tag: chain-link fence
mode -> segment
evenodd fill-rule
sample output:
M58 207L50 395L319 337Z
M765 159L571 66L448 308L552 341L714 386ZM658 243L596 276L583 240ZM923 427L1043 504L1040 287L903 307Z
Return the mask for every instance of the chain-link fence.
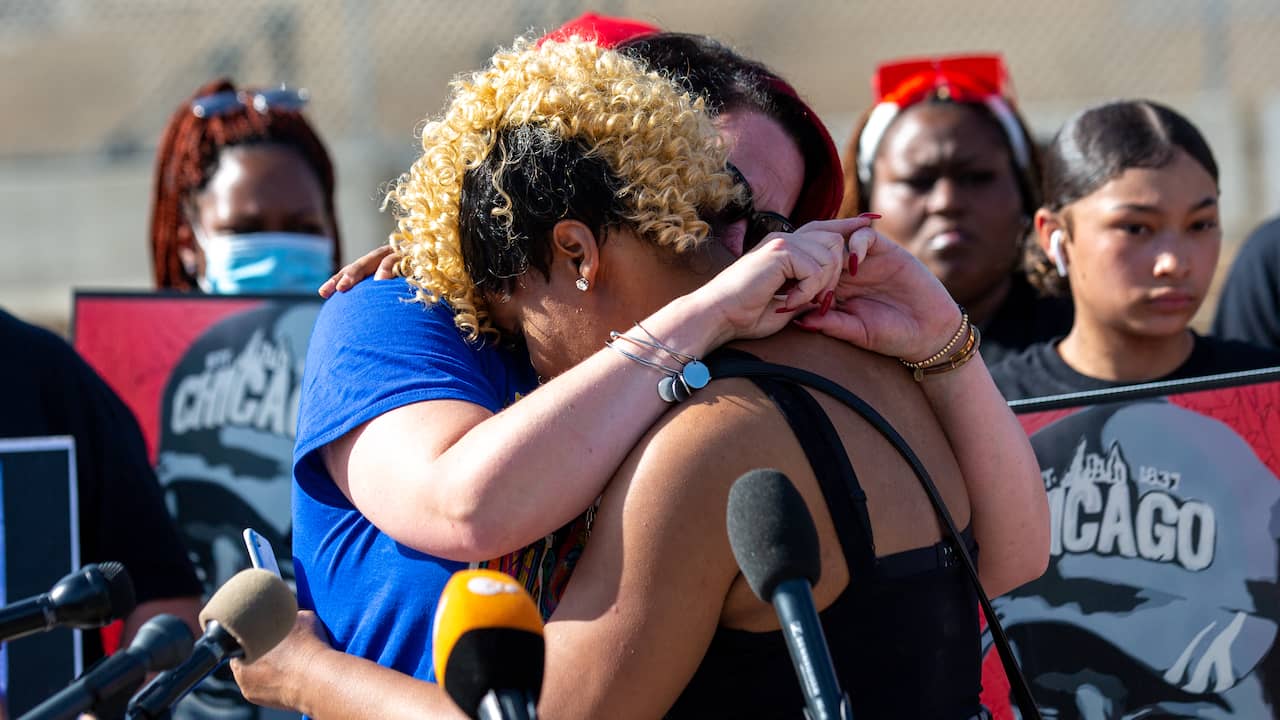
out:
M64 324L70 286L147 286L145 235L152 152L166 117L196 86L217 75L231 75L239 84L306 86L314 97L308 113L335 150L340 178L340 211L350 255L382 241L388 222L376 212L377 187L412 160L412 128L440 107L451 76L476 66L518 34L549 28L587 9L651 20L667 28L713 34L772 66L804 92L830 125L839 144L870 99L869 75L876 62L890 57L967 50L997 50L1005 53L1024 107L1037 131L1047 137L1068 112L1103 98L1148 96L1182 108L1202 126L1220 157L1228 240L1236 240L1265 215L1280 209L1280 55L1280 3L1275 0L886 0L882 1L652 0L232 0L0 0L0 216L6 217L0 253L0 305L45 322Z

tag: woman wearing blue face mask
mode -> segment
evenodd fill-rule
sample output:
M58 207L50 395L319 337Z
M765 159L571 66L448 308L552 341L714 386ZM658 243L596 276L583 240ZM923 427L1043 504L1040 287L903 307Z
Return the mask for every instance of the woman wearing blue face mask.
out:
M256 292L309 292L333 273L339 262L339 237L334 205L334 171L325 146L300 112L307 99L305 90L240 90L224 78L205 85L175 111L165 129L158 151L150 233L155 281L158 288L229 294Z

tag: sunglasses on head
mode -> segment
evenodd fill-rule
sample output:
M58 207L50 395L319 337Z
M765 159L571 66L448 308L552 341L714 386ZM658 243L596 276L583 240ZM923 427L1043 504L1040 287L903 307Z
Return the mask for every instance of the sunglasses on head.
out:
M929 95L959 101L981 101L994 96L1012 99L1013 91L1005 65L1000 54L980 54L911 59L885 63L878 67L873 79L873 86L876 102L891 102L905 107Z
M894 61L878 66L872 82L876 103L868 115L858 138L856 159L859 179L865 186L872 182L872 167L879 144L897 114L910 106L933 99L986 106L1007 137L1016 165L1025 173L1032 167L1033 152L1025 129L1017 116L1012 85L1002 58L994 54L979 55L963 55Z
M191 112L197 117L203 119L221 116L234 112L238 112L250 107L260 114L265 114L272 109L297 112L302 110L309 100L309 91L303 88L294 89L283 86L278 88L261 90L231 90L215 93L197 98L191 102Z
M742 248L744 253L753 249L769 235L773 233L795 233L796 227L792 221L784 215L774 212L757 210L754 205L754 199L750 184L738 168L731 164L727 164L726 169L734 179L735 183L745 188L744 198L726 207L719 218L724 225L729 225L744 219L748 222Z

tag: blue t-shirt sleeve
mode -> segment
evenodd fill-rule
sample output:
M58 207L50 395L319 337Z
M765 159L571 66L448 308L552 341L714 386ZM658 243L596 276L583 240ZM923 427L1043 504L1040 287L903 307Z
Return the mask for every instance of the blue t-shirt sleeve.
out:
M353 430L361 424L398 407L427 400L462 400L497 412L509 402L511 370L507 356L490 347L470 345L456 328L450 309L441 303L429 307L411 300L414 293L404 280L363 281L350 291L336 294L322 306L311 337L301 385L294 461L297 465L310 453Z

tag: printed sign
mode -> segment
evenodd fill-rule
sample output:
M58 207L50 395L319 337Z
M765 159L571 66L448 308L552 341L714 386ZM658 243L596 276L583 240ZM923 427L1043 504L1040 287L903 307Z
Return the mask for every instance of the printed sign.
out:
M1017 407L1038 458L1052 516L1050 562L1046 575L996 600L995 607L1016 649L1034 695L1046 717L1094 720L1147 717L1272 718L1280 711L1280 651L1275 650L1280 614L1280 383L1273 372L1213 382L1214 387L1181 384L1121 394L1091 395ZM1010 717L1006 679L992 650L984 666L984 700L998 718Z
M250 562L242 538L243 529L251 526L270 541L286 580L292 580L290 502L292 457L300 380L307 344L319 307L318 298L77 293L75 300L75 347L127 404L138 419L168 505L208 595Z
M292 459L300 383L307 345L321 301L315 296L230 296L77 292L74 303L74 341L76 348L126 403L139 422L167 504L208 596L251 562L241 534L252 527L270 542L285 581L293 582L291 514ZM249 705L241 696L226 668L210 677L174 710L174 720L298 718L296 714Z

